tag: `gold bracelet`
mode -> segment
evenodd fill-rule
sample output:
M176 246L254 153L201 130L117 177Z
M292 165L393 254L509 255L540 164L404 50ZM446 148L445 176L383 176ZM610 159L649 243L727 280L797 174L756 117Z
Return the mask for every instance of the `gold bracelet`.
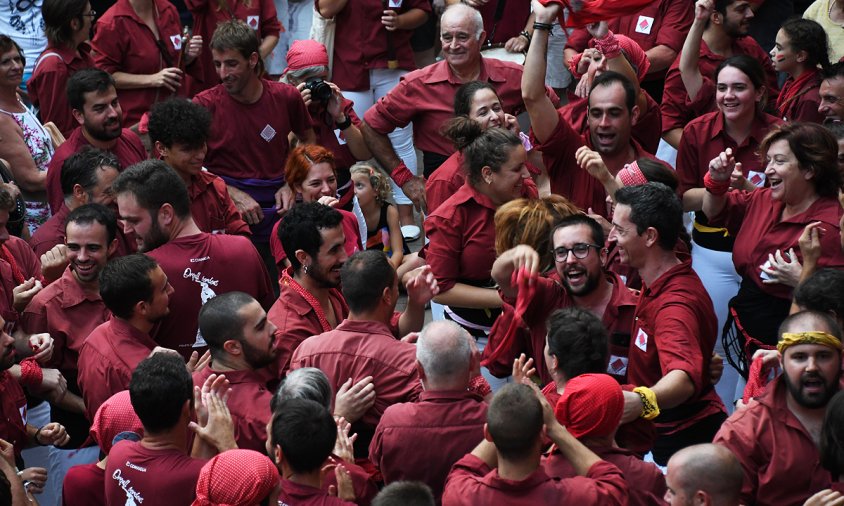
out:
M642 400L643 408L640 417L646 420L652 420L658 416L659 416L660 412L655 393L650 388L642 386L640 386L633 389L633 392L638 394Z

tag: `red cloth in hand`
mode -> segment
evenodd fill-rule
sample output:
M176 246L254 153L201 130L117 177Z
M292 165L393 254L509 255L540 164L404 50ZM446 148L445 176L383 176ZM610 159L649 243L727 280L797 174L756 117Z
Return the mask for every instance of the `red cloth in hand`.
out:
M516 300L514 316L506 333L500 344L482 361L481 365L485 366L496 359L503 351L508 349L512 346L512 342L515 337L519 324L527 310L529 304L533 299L536 289L533 279L536 279L536 274L532 275L524 269L520 269L511 273L511 285L518 287L518 292Z
M748 380L743 393L742 401L746 404L750 401L751 398L757 397L762 395L768 382L769 372L764 370L762 358L758 357L752 361L748 375Z

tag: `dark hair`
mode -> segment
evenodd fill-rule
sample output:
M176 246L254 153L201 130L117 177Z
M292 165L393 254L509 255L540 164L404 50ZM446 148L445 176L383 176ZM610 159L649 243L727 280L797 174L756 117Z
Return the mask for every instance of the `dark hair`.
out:
M558 360L558 369L569 380L580 375L590 373L605 373L609 362L607 332L601 320L593 312L573 306L567 308L559 309L552 313L547 323L548 332L547 339L549 354L555 356Z
M140 162L129 167L116 178L112 186L115 194L130 193L135 197L139 206L147 210L153 218L164 203L169 203L173 208L176 216L183 219L190 216L190 201L186 185L179 175L168 165L164 161L151 159Z
M605 234L603 229L599 223L591 217L581 214L573 214L558 221L552 230L550 238L550 244L553 249L553 237L557 230L571 226L582 225L589 227L594 244L602 246L605 244Z
M837 391L827 404L819 445L821 465L830 472L834 479L844 473L844 391Z
M468 117L471 109L471 105L475 95L478 91L485 90L491 90L498 98L498 94L494 87L485 81L471 81L461 85L457 90L454 97L454 114L457 116L461 115Z
M542 407L531 388L523 384L506 384L494 395L487 412L487 418L488 430L499 453L505 458L516 460L528 457L531 453L540 435L543 424L543 412Z
M104 92L115 87L115 82L112 76L105 71L95 68L81 69L72 74L68 80L66 89L68 101L71 109L82 111L85 104L85 94L93 92Z
M88 225L95 222L105 227L107 238L106 248L108 247L116 237L117 229L117 219L114 212L106 206L96 203L91 203L80 206L69 213L65 221L65 230L68 224L73 223L81 225Z
M844 319L844 271L828 268L817 271L799 285L794 292L794 300L797 305L805 309L833 314L840 320Z
M157 353L139 362L132 374L129 386L131 403L147 434L154 434L173 428L179 421L185 402L193 402L193 381L185 366L184 362L180 357L169 354Z
M224 343L229 340L235 340L239 341L243 339L243 327L245 322L239 314L241 308L255 301L253 297L243 292L233 291L221 294L211 299L201 307L198 317L199 329L209 348L213 358L218 358L222 351Z
M839 61L831 64L827 67L822 69L821 73L824 80L829 79L840 78L844 78L844 62Z
M62 192L65 198L73 195L73 187L78 184L90 195L98 182L97 171L102 167L112 167L118 171L122 170L118 159L113 153L88 146L84 146L80 151L73 154L64 161L61 168L60 179Z
M11 485L5 475L5 473L0 473L0 504L9 505L13 504L13 499L12 494Z
M829 47L827 34L821 25L815 21L798 17L794 17L782 24L781 29L785 32L789 39L789 43L793 51L797 52L801 51L805 51L807 55L807 59L803 65L808 69L814 69L819 65L823 68L828 67L830 63L828 56Z
M598 86L610 86L615 83L619 83L623 87L625 94L625 102L628 112L632 112L637 100L637 95L635 85L627 77L620 73L613 71L604 71L593 80L589 95L590 102L592 93Z
M279 445L285 460L295 472L306 473L319 469L333 450L337 433L337 426L331 414L325 407L314 401L305 399L287 399L279 403L274 413L271 425L271 441L273 445Z
M661 248L668 251L673 251L683 226L682 219L683 212L681 204L675 192L662 183L649 183L644 185L623 187L618 190L615 195L616 203L631 207L630 220L637 226L637 234L640 235L652 227L658 232L658 241Z
M17 49L21 59L23 67L27 64L24 53L20 45L16 42L10 37L4 34L0 34L0 53L4 53L11 50L13 47Z
M208 139L212 120L211 114L206 108L187 99L174 97L153 105L149 117L149 134L151 142L159 142L166 147L170 148L175 144L180 144L189 149L196 149L202 146Z
M723 69L727 67L732 67L737 69L747 76L751 83L757 91L764 90L760 104L759 102L760 110L765 108L768 92L766 85L765 71L760 61L746 54L737 54L722 61L717 67L714 74L713 79L716 84L718 83L718 77Z
M715 0L714 5L714 11L716 11L723 15L727 15L726 14L727 7L734 3L737 0Z
M638 158L637 165L648 182L656 182L661 183L676 191L678 186L678 179L675 171L661 162L657 160L649 158Z
M771 145L779 140L786 140L796 160L801 171L810 170L815 174L811 181L817 194L824 197L835 197L842 185L841 174L838 169L838 141L825 127L815 123L790 122L773 127L759 145L759 152L764 162Z
M519 137L511 131L497 127L484 130L482 126L477 122L464 116L457 116L446 123L443 133L447 138L451 139L455 147L462 154L464 171L467 175L470 184L477 185L482 179L481 172L483 167L489 166L496 174L509 158L513 149L521 144Z
M343 266L341 270L341 276L342 292L351 312L358 313L369 311L376 308L385 288L391 287L395 281L396 273L383 252L375 250L366 250L355 253Z
M382 489L372 501L371 506L435 506L436 504L433 494L430 487L424 483L416 481L394 481Z
M285 216L279 225L277 234L295 274L299 272L302 266L294 254L298 250L302 250L314 259L318 256L319 250L322 245L322 238L320 230L327 229L333 229L341 226L343 217L340 212L328 206L316 202L296 204Z
M16 202L9 191L5 188L0 187L0 210L9 212L11 213L16 207Z
M74 31L71 26L72 20L77 20L83 23L83 15L87 14L85 10L88 0L44 0L42 6L41 10L44 23L44 31L47 38L52 44L68 47L72 47L73 37Z
M116 316L123 319L129 319L134 312L135 305L139 302L152 300L153 288L150 273L158 267L157 261L143 254L138 253L111 259L99 274L99 288L101 297L107 308Z
M263 62L259 50L260 43L256 32L241 20L232 19L228 21L218 24L211 38L208 49L217 51L236 50L247 62L253 53L258 55L258 64L255 69L260 76L263 70Z

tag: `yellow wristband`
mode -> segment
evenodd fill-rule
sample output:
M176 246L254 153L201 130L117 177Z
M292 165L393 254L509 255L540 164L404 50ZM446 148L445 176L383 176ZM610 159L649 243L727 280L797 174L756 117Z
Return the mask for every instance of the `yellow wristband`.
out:
M643 407L640 417L646 420L652 420L657 417L660 413L655 393L650 388L642 386L640 386L633 389L633 392L639 395L642 401Z

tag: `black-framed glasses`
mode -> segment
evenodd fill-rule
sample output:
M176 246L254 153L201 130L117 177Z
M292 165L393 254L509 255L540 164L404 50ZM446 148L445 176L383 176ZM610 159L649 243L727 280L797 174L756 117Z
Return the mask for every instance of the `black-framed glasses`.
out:
M591 244L581 243L577 243L570 248L560 247L552 249L555 261L560 262L564 262L567 260L569 252L572 252L576 259L583 259L588 256L590 248L594 248L599 251L602 247L602 246Z

